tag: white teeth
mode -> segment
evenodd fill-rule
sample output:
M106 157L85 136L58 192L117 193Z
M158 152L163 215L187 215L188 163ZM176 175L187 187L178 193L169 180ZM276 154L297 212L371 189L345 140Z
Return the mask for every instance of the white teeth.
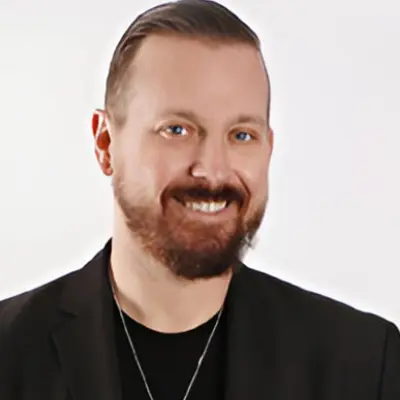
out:
M219 211L223 209L227 206L227 201L211 202L206 202L202 201L204 202L187 202L186 201L185 206L193 210L208 213L214 213Z

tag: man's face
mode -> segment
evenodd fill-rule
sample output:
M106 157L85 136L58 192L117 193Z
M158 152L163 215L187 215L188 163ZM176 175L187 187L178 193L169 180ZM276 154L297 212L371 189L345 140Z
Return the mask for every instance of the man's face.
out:
M255 48L244 44L218 44L178 37L153 35L145 40L135 58L130 92L126 107L126 123L116 131L110 124L111 141L109 150L114 192L117 204L130 230L146 251L176 274L188 279L205 278L224 274L241 257L260 225L267 201L268 191L268 170L272 147L272 132L268 130L267 117L269 88L261 57Z

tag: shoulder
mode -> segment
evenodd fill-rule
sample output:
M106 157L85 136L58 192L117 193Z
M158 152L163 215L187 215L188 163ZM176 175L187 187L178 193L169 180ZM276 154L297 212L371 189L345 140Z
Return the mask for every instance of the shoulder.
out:
M247 318L248 326L252 323L267 337L277 338L275 345L279 347L280 358L289 359L295 364L298 359L303 369L311 366L320 378L329 376L329 381L337 385L336 378L350 381L355 392L365 393L367 387L377 390L378 385L382 399L400 398L400 382L398 378L400 369L400 334L398 328L392 323L379 316L359 310L344 303L304 289L261 272L246 267L238 274L241 288L240 300L248 303L246 310L251 316L251 321Z
M99 251L92 259L88 260L84 266L38 287L4 300L0 301L0 349L6 341L19 342L34 341L34 336L43 334L60 321L67 314L86 306L104 287L103 283L106 279L106 272L112 241L108 241L104 248Z
M15 337L15 333L24 330L34 327L45 321L48 315L52 312L66 282L80 271L75 271L35 288L0 301L0 347L4 348L4 343L8 342Z
M295 328L315 338L322 337L327 341L331 340L337 342L356 342L366 345L380 342L383 346L388 335L394 331L398 331L394 324L381 317L368 312L362 311L342 302L314 292L310 291L257 270L245 267L244 272L249 286L254 294L259 300L270 312L278 314Z

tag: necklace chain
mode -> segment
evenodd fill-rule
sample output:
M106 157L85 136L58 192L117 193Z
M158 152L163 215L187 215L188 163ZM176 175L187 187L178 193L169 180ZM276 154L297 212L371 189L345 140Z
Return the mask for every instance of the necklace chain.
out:
M139 359L137 352L130 334L128 330L123 312L115 293L114 288L112 288L113 292L114 299L116 303L120 316L124 331L128 341L136 363L148 395L151 400L155 400L152 394L145 374ZM196 368L188 386L186 390L185 394L182 400L186 400L189 394L196 379L204 359L208 351L211 342L217 328L219 324L223 310L223 306L218 313L216 321L205 345L203 352L198 360Z

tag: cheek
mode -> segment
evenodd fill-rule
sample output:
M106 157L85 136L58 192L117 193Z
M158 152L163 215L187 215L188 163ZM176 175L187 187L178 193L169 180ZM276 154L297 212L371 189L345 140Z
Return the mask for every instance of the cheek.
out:
M248 163L247 168L243 167L241 174L250 192L251 197L250 202L258 203L264 200L268 193L268 170L269 170L267 162L262 161L257 163Z
M136 160L132 160L130 167L130 175L135 176L134 180L148 193L155 197L159 196L165 188L173 181L182 177L188 169L186 159L183 155L186 153L182 151L177 151L176 146L161 146L153 143L144 147L143 150L137 153Z
M253 176L251 191L251 194L255 202L258 203L264 201L266 197L268 194L268 179L267 175L264 173L262 174L257 175L259 176Z
M148 196L149 192L148 188L152 186L152 181L154 177L153 169L150 161L146 154L140 148L137 143L130 143L128 140L123 143L119 144L117 151L114 152L114 173L118 181L120 181L123 186L124 191L130 194L131 196L142 195Z
M167 187L183 181L187 176L189 169L188 165L182 159L175 157L176 158L171 158L164 156L157 159L154 164L154 180L156 188L155 189L159 192L156 194L160 195Z

